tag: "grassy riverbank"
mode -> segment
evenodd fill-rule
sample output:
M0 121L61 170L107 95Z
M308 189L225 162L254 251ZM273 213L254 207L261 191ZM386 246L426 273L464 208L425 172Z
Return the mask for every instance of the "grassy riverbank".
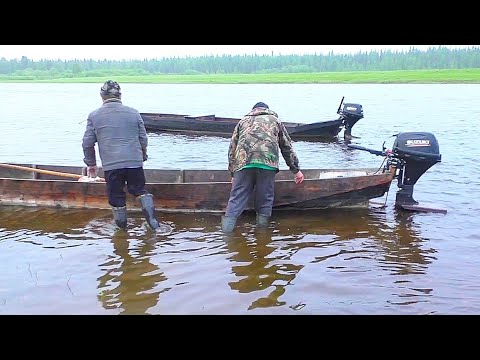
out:
M168 84L286 84L326 84L330 83L371 84L403 83L428 84L437 83L441 84L454 83L469 83L476 84L480 83L480 69L417 70L399 71L368 71L346 72L298 73L245 74L227 74L193 75L121 75L113 73L94 77L56 77L38 79L33 76L0 75L0 82L7 83L100 83L110 78L122 83L145 83Z

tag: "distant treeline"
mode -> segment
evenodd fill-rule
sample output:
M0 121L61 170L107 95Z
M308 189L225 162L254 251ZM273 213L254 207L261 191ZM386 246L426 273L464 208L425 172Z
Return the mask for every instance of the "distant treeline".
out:
M480 68L480 47L470 47L463 49L451 49L440 46L424 50L420 50L413 48L407 51L379 51L359 52L355 54L297 55L234 55L187 57L135 60L94 60L90 59L78 60L47 60L33 61L24 56L20 59L8 60L2 57L0 61L0 75L11 78L39 80L43 79L97 77L117 75L128 76L171 74L195 75L224 74L314 73L329 72L376 71L411 70L456 69Z

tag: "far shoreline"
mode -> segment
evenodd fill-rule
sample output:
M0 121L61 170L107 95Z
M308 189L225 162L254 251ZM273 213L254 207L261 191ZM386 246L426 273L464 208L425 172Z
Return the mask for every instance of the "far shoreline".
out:
M376 71L334 72L304 73L235 74L165 74L143 75L123 75L119 73L107 73L103 76L97 76L93 77L80 75L75 77L65 74L44 78L24 75L0 75L0 83L102 83L108 79L113 79L121 83L154 84L480 84L480 68L471 68L467 69L414 70Z

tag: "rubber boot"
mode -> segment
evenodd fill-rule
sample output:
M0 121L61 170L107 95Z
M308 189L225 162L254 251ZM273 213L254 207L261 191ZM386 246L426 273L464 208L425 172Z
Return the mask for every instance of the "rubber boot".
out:
M155 216L155 209L154 204L153 195L149 193L139 196L139 200L142 208L143 213L147 222L149 225L153 230L157 230L158 229L160 225Z
M126 229L127 225L127 211L126 206L122 207L112 207L113 214L114 220L117 226L122 229Z
M256 217L256 222L258 226L259 227L263 228L267 228L269 226L270 222L270 217L265 215L257 214Z
M224 232L227 233L233 232L234 229L236 225L237 219L236 217L226 216L222 216L221 224L223 233Z

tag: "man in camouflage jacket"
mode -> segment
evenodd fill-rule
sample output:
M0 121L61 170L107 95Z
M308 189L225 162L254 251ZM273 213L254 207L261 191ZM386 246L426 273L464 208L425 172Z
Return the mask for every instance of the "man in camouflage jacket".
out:
M262 102L255 104L250 112L240 120L233 132L228 152L229 170L232 176L232 188L225 214L222 218L222 231L231 232L235 227L237 219L245 209L250 196L254 191L255 197L255 208L257 215L256 219L258 225L263 227L268 226L272 211L274 199L274 188L275 176L279 169L279 150L291 172L295 175L295 182L298 184L303 182L304 178L299 166L299 160L293 148L291 139L283 123L278 119L278 115Z

